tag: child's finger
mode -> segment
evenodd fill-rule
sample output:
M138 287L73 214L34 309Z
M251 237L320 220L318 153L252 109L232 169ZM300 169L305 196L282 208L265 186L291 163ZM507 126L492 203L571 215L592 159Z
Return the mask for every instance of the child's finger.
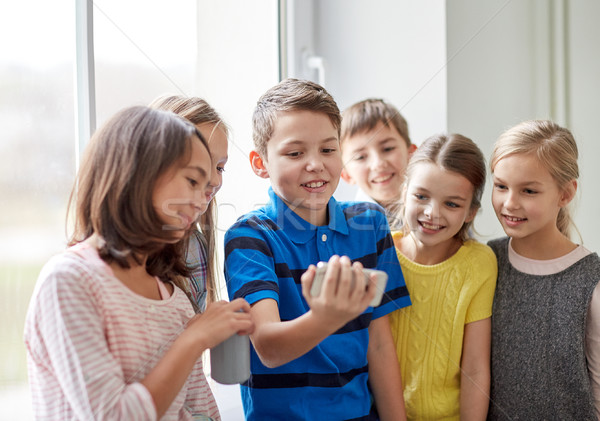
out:
M350 295L352 300L362 301L364 295L367 288L367 284L363 272L363 265L359 262L354 262L352 266L352 270L354 278L354 288Z
M301 283L302 293L308 303L310 299L310 292L315 277L316 271L316 267L311 264L305 272L301 276Z
M367 285L368 284L365 296L364 297L366 303L370 303L376 295L377 291L378 284L377 283L377 274L373 273L369 274Z
M337 295L344 299L348 299L352 295L353 289L353 272L350 259L346 256L342 256L340 259L340 273L338 282Z
M326 298L335 296L337 288L338 281L340 273L340 256L335 255L330 258L327 267L327 271L326 271L321 290L320 296Z
M243 298L237 298L230 302L230 306L233 311L239 311L247 313L251 312L250 311L250 306L247 301Z

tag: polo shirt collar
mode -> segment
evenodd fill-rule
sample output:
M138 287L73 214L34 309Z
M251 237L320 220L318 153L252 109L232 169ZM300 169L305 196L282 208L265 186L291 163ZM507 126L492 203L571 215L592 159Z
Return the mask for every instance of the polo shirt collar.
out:
M317 231L324 228L311 224L303 219L290 209L274 191L270 186L269 191L270 202L267 206L267 211L268 215L280 228L284 228L294 243L303 244L315 237ZM328 203L328 208L329 222L327 226L329 230L335 231L341 234L348 235L349 231L345 215L341 207L335 199L331 197Z

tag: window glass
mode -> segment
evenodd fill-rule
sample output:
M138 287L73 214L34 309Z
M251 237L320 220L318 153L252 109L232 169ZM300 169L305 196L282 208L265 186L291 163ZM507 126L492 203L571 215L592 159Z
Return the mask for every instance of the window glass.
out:
M146 105L159 95L166 94L193 95L197 61L196 20L197 2L192 0L180 0L173 2L132 0L124 2L119 0L96 0L94 4L94 42L96 89L97 125L99 126L117 111L130 105Z
M75 170L74 81L74 2L50 2L39 0L0 2L0 38L3 44L0 59L0 185L0 321L0 419L32 419L30 399L27 387L26 355L22 337L25 314L34 285L42 265L54 254L65 248L66 239L64 227L66 206Z
M0 324L0 419L33 419L27 381L26 354L22 336L26 310L40 269L47 260L66 247L65 221L66 207L75 172L75 111L74 106L75 2L44 2L39 0L0 3L0 39L4 40L0 57L0 164L0 196L3 200L0 221L0 317L7 322ZM278 80L278 28L277 1L258 2L183 0L177 2L96 0L93 7L95 68L96 120L98 127L118 110L130 105L147 104L159 95L174 94L203 97L220 112L232 130L223 189L218 196L220 241L226 228L240 215L265 202L268 183L252 175L247 157L251 148L251 113L258 97ZM238 387L225 388L212 383L224 419L242 419Z

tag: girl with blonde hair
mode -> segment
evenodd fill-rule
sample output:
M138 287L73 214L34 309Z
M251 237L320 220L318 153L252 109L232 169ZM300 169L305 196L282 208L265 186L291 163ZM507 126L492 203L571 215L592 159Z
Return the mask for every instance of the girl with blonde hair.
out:
M492 371L490 420L529 419L555 419L590 420L600 418L600 257L572 241L570 235L573 225L568 208L576 194L579 174L577 145L570 131L550 121L539 120L522 122L504 133L496 141L491 159L494 186L492 194L493 207L507 237L489 242L497 257L499 271L492 320Z

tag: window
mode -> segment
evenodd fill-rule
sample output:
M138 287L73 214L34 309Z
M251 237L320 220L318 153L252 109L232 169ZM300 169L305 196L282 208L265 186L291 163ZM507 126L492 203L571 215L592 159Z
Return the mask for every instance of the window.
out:
M22 419L30 416L25 350L22 337L25 314L35 282L41 267L49 257L65 247L64 225L66 206L74 174L75 162L73 79L74 57L74 14L71 3L29 0L20 2L3 2L0 6L0 38L4 40L0 60L0 125L2 129L0 140L0 195L2 199L2 211L0 215L0 317L4 322L0 326L0 406L8 419Z
M75 174L75 106L74 102L75 2L45 2L38 0L0 3L0 37L5 40L0 58L0 122L3 132L0 138L0 194L2 198L2 211L0 215L0 317L6 321L0 328L0 419L33 419L27 383L26 356L22 337L24 319L34 285L41 268L50 257L64 249L66 244L65 221L66 205ZM132 1L98 0L93 3L97 127L122 107L148 103L161 94L180 94L203 97L221 113L232 129L224 186L218 197L221 216L219 226L222 232L240 215L266 200L266 187L252 188L262 180L251 175L247 157L251 147L250 125L253 106L259 95L278 81L277 2L202 1L186 0L173 3ZM219 403L223 416L239 413L239 408ZM265 197L256 197L254 191L260 191ZM217 398L227 392L216 390Z

